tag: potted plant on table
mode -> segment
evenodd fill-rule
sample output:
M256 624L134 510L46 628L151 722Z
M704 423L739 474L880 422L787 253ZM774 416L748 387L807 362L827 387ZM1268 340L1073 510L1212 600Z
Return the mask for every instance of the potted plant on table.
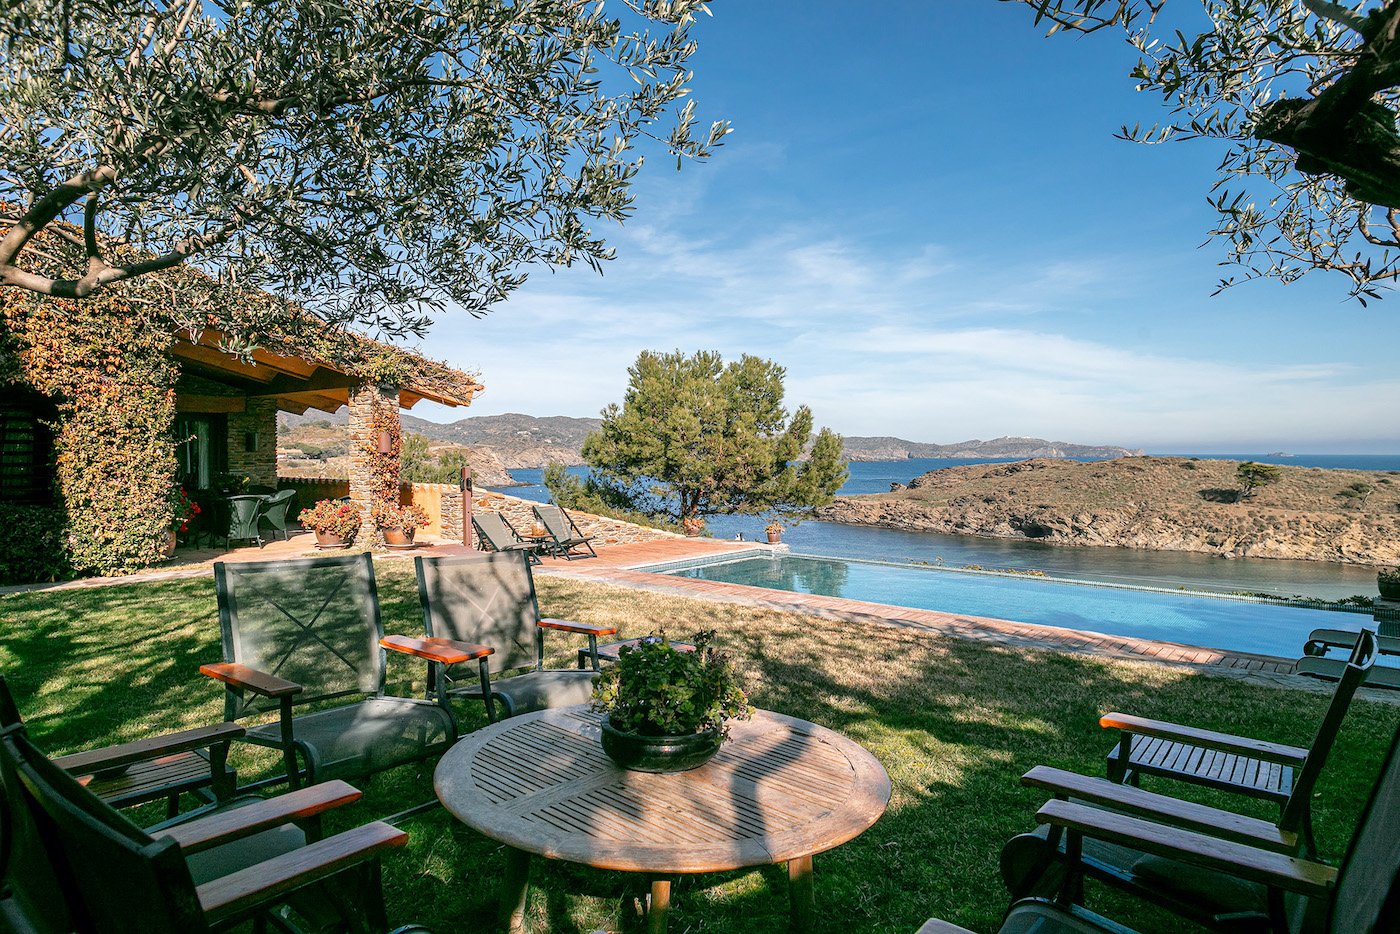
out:
M1379 570L1377 580L1380 596L1387 600L1400 600L1400 567L1392 567Z
M302 510L298 517L302 525L315 531L318 548L347 548L354 540L360 528L361 522L358 508L352 502L337 500L320 500L312 507Z
M411 546L417 529L426 527L430 521L426 510L416 504L377 504L372 511L372 520L389 547L402 547Z
M602 743L604 751L623 768L651 772L674 772L697 768L715 755L727 733L726 722L733 719L747 719L753 715L738 670L730 658L712 647L715 632L709 630L693 637L694 651L681 651L670 644L662 633L641 639L636 646L622 646L617 663L603 671L594 684L593 708L602 712Z

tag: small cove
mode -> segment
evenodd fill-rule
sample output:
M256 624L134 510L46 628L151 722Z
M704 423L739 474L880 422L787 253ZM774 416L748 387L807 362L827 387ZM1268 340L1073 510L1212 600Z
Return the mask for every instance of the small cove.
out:
M785 532L784 539L797 553L904 563L1042 572L1050 577L1169 589L1194 589L1221 592L1258 592L1281 596L1300 594L1334 601L1353 595L1376 595L1375 571L1369 568L1325 562L1246 558L1228 559L1206 554L1121 548L1050 545L1034 541L907 531L808 520ZM842 495L881 492L930 470L960 465L1004 462L1011 459L911 459L899 461L853 462ZM1230 459L1248 459L1292 465L1373 470L1400 469L1400 457L1376 455L1329 455L1277 458L1255 455L1231 455ZM756 517L718 516L707 519L708 530L715 538L762 540L764 522ZM511 470L511 475L523 484L500 492L537 501L549 500L541 481L542 469ZM585 468L571 468L581 476Z

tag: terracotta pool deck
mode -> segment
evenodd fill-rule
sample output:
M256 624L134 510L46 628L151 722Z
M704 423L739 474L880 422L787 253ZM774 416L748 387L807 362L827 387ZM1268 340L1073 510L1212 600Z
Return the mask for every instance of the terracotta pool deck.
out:
M766 544L705 539L670 538L658 541L610 545L598 549L598 556L572 560L546 558L536 573L575 578L629 588L860 623L903 627L1012 647L1030 647L1172 664L1230 676L1242 676L1295 688L1330 690L1329 684L1294 674L1295 661L1279 657L1217 650L1182 644L1126 637L990 618L910 608L848 599L782 591L648 572L646 567L731 553L767 550ZM302 533L285 540L227 551L183 550L166 566L119 578L94 578L55 584L0 588L0 592L98 587L154 580L196 577L209 574L214 561L248 561L289 559L318 554L309 534ZM404 560L416 555L432 556L468 553L460 543L425 541L409 551L376 553L376 561Z

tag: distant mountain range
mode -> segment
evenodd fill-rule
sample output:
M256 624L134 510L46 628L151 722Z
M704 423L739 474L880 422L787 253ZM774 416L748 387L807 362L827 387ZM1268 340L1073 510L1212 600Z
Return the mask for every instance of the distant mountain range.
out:
M1114 446L1088 445L1026 437L1002 437L987 441L973 440L949 444L913 442L893 437L846 437L845 450L848 459L859 461L885 461L915 458L1111 458L1143 455L1143 451Z
M569 465L582 464L580 449L584 438L602 424L599 418L537 417L514 413L464 418L445 425L402 414L403 428L423 435L433 441L489 450L508 469L539 468L556 461ZM916 458L1105 458L1140 455L1144 452L1115 446L1086 445L1032 438L1004 437L987 441L973 440L949 444L915 442L893 437L850 437L844 438L847 458L862 461L883 461ZM347 417L344 412L331 416L320 413L297 416L282 414L282 424L290 429L309 422L346 423Z

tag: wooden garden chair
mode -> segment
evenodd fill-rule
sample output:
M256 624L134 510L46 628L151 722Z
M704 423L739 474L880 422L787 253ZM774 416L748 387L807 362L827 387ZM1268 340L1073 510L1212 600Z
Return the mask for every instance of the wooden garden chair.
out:
M594 536L584 536L568 514L560 506L549 504L541 504L534 507L533 511L551 537L550 549L553 554L571 560L576 557L584 557L584 552L578 549L585 549L588 556L597 557L596 552L591 544Z
M126 934L191 934L224 929L252 919L262 931L269 919L281 930L293 931L292 918L324 931L330 923L342 930L381 931L387 926L379 878L381 852L406 843L407 834L383 823L372 823L313 843L290 821L316 821L322 812L358 799L357 790L336 781L269 800L259 800L148 834L101 801L36 748L21 725L0 730L0 827L0 929L31 934Z
M189 794L206 807L230 799L236 787L236 772L226 764L230 745L244 734L242 726L226 722L104 748L62 756L53 761L72 774L90 791L112 807L123 808L165 799L167 820L179 814L181 796ZM0 674L0 728L23 725L21 716L5 677Z
M1128 930L1079 906L1076 875L1086 869L1080 859L1091 841L1140 853L1155 862L1155 871L1141 880L1148 891L1169 892L1184 883L1202 880L1253 892L1258 910L1234 915L1222 929L1287 931L1310 930L1339 934L1378 934L1400 931L1400 754L1400 734L1397 730L1339 870L1314 861L1287 856L1244 840L1203 833L1072 801L1052 800L1039 810L1037 820L1065 837L1068 869L1056 895L1023 900L1013 904L1000 929L1001 934L1080 934L1102 931L1131 934ZM970 934L962 928L932 919L919 929L918 934ZM1129 797L1143 792L1123 786Z
M518 551L465 556L415 559L425 633L431 639L446 637L459 645L476 644L494 650L489 656L478 656L479 672L476 681L453 680L451 664L430 658L429 691L445 705L449 696L463 696L483 700L489 720L496 720L496 705L503 707L506 716L547 708L587 702L591 698L593 677L598 669L597 637L617 632L616 627L541 618L528 557ZM544 635L551 631L586 635L593 662L590 670L545 668ZM520 671L514 676L492 680L496 675Z
M457 739L456 724L447 706L385 694L385 649L408 650L384 637L371 558L368 553L275 562L215 563L224 662L202 665L200 671L226 685L225 715L229 722L276 711L277 721L247 728L244 741L282 751L287 776L244 786L250 788L287 780L294 789L301 783L363 776L441 753ZM325 707L333 699L344 703Z
M1379 653L1376 633L1364 629L1355 637L1349 659L1341 666L1332 699L1309 748L1295 747L1112 712L1101 718L1101 726L1121 732L1118 743L1106 758L1109 780L1137 785L1143 775L1165 777L1270 801L1280 806L1279 828L1290 833L1302 832L1306 846L1311 847L1310 795L1356 690L1365 683Z

